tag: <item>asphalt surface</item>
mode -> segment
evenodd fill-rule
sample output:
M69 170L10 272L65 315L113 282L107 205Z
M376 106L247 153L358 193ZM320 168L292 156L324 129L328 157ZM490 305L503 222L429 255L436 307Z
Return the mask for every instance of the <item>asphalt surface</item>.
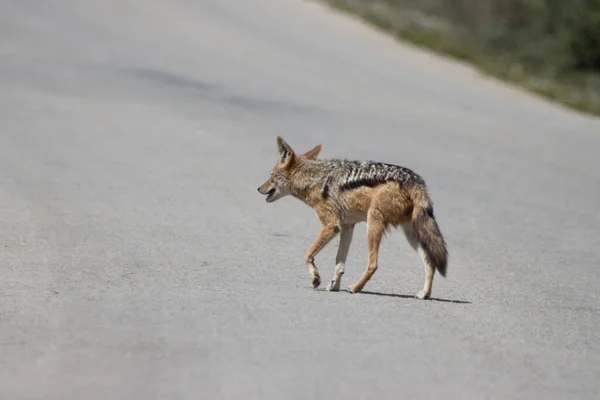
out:
M565 110L485 78L470 69L408 47L314 2L262 0L1 1L0 11L0 399L7 399L462 399L597 399L600 392L600 157L600 121ZM381 160L411 167L426 178L434 201L436 215L451 252L447 279L435 276L432 301L411 298L422 288L424 272L418 255L411 250L399 231L384 240L379 269L362 294L330 293L322 290L332 274L337 241L315 259L325 283L314 291L302 255L320 229L311 209L291 198L268 205L256 191L276 161L275 135L281 135L299 152L322 142L322 156ZM365 224L357 226L342 288L357 280L366 266Z

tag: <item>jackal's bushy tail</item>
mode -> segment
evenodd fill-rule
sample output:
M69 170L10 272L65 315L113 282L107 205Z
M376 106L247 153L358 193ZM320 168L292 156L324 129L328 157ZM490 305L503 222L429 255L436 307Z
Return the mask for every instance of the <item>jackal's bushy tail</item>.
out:
M445 241L433 214L433 205L427 194L423 188L419 188L413 192L413 199L414 207L412 217L413 225L418 237L421 246L429 263L438 270L438 271L444 278L446 275L448 256L447 247Z

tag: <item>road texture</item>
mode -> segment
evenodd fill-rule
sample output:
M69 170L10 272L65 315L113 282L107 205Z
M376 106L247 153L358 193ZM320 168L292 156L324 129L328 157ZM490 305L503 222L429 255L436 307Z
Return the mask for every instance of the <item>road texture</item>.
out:
M597 399L600 392L600 157L600 121L564 110L485 78L470 69L404 45L318 3L295 0L115 0L43 1L1 0L0 5L0 399L270 399ZM318 232L320 225L310 209L292 198L268 205L256 190L275 163L275 135L281 135L300 152L322 142L322 156L381 160L412 167L427 179L436 207L436 215L451 252L447 279L435 277L432 301L411 298L422 286L424 272L418 255L411 251L400 231L384 239L379 269L362 294L313 290L303 254ZM362 275L367 260L364 224L357 227L342 288ZM337 245L336 241L316 258L324 280L331 277Z

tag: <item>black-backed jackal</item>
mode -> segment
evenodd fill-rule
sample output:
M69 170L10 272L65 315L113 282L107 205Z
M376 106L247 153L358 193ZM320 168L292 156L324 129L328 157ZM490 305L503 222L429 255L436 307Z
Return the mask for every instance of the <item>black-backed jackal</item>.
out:
M361 278L347 288L350 293L360 292L378 268L378 253L382 237L388 228L401 226L409 243L420 255L425 266L425 281L423 289L415 297L426 300L431 294L433 278L436 270L445 278L448 258L446 244L434 217L433 208L424 180L409 168L373 161L353 161L337 159L322 160L317 158L321 150L321 144L302 155L296 153L279 135L276 140L279 157L267 181L258 188L259 193L266 195L266 201L270 203L290 194L314 209L322 225L321 231L305 253L305 262L311 275L314 289L319 286L321 279L314 261L315 256L339 233L340 238L333 278L326 288L329 292L339 290L348 252L356 223L367 222L368 264Z

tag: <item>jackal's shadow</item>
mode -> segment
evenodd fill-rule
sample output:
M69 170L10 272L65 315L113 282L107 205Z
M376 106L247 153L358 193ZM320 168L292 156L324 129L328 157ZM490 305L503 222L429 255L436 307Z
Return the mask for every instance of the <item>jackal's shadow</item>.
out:
M403 294L387 293L368 291L362 291L357 294L362 294L379 296L392 297L407 299L415 299L414 295ZM428 301L443 302L447 303L466 304L472 304L471 302L463 300L458 300L444 299L432 297L427 300ZM423 301L422 299L418 301Z

